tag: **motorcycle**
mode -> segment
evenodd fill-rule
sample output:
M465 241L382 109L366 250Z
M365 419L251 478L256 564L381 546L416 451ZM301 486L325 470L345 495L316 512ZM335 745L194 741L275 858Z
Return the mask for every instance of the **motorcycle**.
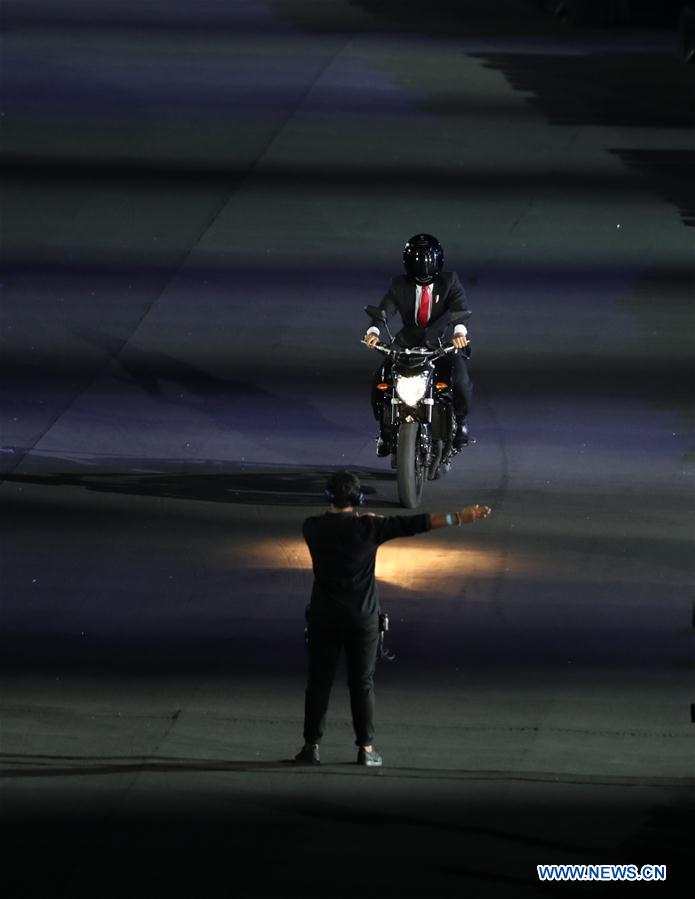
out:
M373 347L386 356L381 379L376 388L382 393L381 408L381 435L391 455L391 466L396 469L399 500L405 508L416 508L420 505L425 481L438 479L450 469L451 461L458 451L453 447L457 424L453 403L453 391L448 378L439 380L436 370L436 362L456 350L452 345L432 349L425 347L404 348L396 346L386 323L386 316L378 307L366 306L365 311L371 319L383 321L391 341L389 345L379 342ZM463 322L471 313L459 313L452 316L452 324ZM466 356L470 355L470 346L466 346Z

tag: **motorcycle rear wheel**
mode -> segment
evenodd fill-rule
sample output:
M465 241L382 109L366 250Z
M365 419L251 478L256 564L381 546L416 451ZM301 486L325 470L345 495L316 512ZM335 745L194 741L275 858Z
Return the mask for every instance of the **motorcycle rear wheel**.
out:
M425 470L419 447L419 423L414 421L401 424L398 434L397 455L397 478L399 499L402 506L406 508L415 508L420 504L425 476Z

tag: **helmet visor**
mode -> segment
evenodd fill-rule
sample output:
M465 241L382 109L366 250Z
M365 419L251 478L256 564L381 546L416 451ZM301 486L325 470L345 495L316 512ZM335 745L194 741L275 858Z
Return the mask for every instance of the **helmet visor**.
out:
M423 251L415 250L407 254L405 262L406 272L420 284L425 284L433 281L438 271L436 261L432 252L428 250Z

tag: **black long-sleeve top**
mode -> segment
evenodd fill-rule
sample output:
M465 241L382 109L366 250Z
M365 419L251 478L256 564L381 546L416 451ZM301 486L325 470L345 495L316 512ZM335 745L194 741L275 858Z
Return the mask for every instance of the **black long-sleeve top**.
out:
M411 536L430 530L431 522L429 514L418 514L407 516L358 516L351 512L339 512L310 517L303 522L303 534L311 554L314 576L314 582L311 598L311 618L346 626L364 626L376 621L380 609L375 574L375 563L378 547L384 542L399 537Z

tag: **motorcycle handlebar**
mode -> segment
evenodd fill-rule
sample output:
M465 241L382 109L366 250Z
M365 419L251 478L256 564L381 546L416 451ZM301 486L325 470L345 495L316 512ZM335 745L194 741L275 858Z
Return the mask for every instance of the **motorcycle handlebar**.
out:
M391 349L385 345L380 343L377 343L371 346L363 339L360 342L364 345L382 352L388 355L391 351Z
M457 350L452 344L446 347L433 350L421 348L401 348L395 349L382 343L375 343L372 348L373 348L385 354L390 354L401 353L426 356L444 355ZM369 346L363 338L360 342L365 345Z

